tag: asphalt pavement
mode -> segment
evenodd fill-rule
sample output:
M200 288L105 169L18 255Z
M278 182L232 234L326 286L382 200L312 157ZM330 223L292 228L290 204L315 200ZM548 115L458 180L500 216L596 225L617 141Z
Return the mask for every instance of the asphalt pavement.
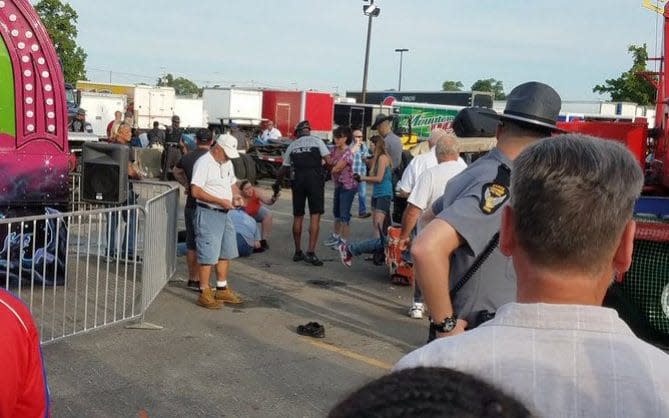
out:
M177 273L148 309L145 320L164 327L160 330L127 329L123 323L60 341L43 347L51 394L53 415L60 417L122 417L145 416L316 417L325 416L332 406L354 389L384 374L405 354L425 343L428 321L407 318L406 312L411 300L410 288L393 286L388 280L387 269L356 257L352 269L341 265L337 252L320 245L316 252L325 263L321 268L292 260L293 247L290 191L285 190L273 208L274 228L268 252L232 261L229 283L246 301L240 306L227 305L218 312L196 306L197 293L185 289L186 273L185 257L179 257ZM296 326L316 320L325 326L325 338L317 339L297 335ZM331 198L332 192L329 184L326 193L326 213L321 224L320 243L332 230ZM352 239L368 238L372 233L371 219L356 219L352 223ZM303 243L305 249L308 227L305 223ZM357 215L357 203L352 212Z

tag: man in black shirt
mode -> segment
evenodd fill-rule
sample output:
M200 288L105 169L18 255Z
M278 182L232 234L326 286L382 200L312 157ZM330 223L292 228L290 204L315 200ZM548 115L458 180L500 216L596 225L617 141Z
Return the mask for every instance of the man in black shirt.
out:
M147 134L149 142L149 147L154 144L160 144L161 146L165 146L165 132L159 128L159 121L154 121L152 129Z
M322 266L323 262L315 255L315 247L318 239L320 218L324 211L324 162L330 164L330 153L322 139L311 135L310 125L308 121L302 121L296 126L295 131L296 140L289 145L283 157L283 164L277 175L275 190L279 189L284 176L289 172L291 177L293 208L293 235L295 246L293 261L304 261L316 266ZM305 256L301 249L302 224L305 212L305 204L308 200L310 218L308 250Z
M196 201L190 193L190 183L192 178L194 165L199 158L210 150L212 138L210 131L204 128L197 131L196 136L197 145L196 149L183 156L176 165L173 171L173 175L178 182L185 187L187 199L184 211L184 215L186 230L187 262L189 274L188 287L192 290L199 291L198 265L197 258L195 236L195 217L197 206Z
M182 135L185 131L180 126L180 120L179 116L175 115L172 118L172 126L168 127L165 138L165 148L162 157L162 169L161 180L165 181L169 179L174 167L180 159L182 155L186 154L186 149L185 144L182 139Z

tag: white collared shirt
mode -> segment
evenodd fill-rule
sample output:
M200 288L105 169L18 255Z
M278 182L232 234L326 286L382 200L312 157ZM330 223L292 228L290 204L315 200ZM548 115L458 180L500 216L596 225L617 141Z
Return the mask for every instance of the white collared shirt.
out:
M191 185L195 185L201 188L206 192L218 198L225 199L232 201L232 185L237 182L234 172L234 168L230 160L223 163L218 163L210 152L208 152L198 159L194 166ZM211 207L220 208L220 206L204 202L197 201L203 203Z
M475 375L517 398L538 417L669 417L669 355L637 338L614 310L597 306L509 303L499 308L495 318L464 334L439 339L405 356L395 366L395 370L416 367L447 367Z

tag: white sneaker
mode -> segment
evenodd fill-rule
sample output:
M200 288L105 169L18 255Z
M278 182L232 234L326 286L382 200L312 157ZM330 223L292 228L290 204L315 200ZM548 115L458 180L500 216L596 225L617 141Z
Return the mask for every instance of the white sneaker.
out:
M425 312L425 308L423 303L413 303L410 308L408 312L408 316L414 319L422 319Z
M323 243L325 246L330 247L335 246L339 244L340 238L339 236L335 236L335 234L330 234L330 235Z

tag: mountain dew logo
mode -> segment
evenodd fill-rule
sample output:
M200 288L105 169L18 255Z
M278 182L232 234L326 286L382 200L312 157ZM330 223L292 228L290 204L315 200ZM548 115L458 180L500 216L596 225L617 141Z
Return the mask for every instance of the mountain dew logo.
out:
M407 107L401 107L398 120L398 128L403 132L407 132L411 129L412 134L425 138L429 136L432 130L436 128L449 129L458 111L453 109L430 109Z

